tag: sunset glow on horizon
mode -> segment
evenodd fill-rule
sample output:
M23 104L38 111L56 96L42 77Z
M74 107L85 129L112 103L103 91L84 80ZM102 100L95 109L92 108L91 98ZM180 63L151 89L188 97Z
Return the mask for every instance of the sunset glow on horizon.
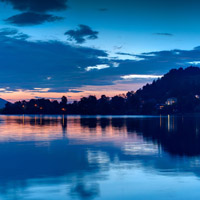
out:
M14 102L18 101L27 100L38 98L46 98L52 100L56 100L60 101L60 100L62 96L66 96L67 97L69 102L71 102L79 100L83 97L86 97L90 95L93 95L100 99L101 95L105 95L109 97L112 97L116 95L120 95L125 94L129 91L135 91L143 86L143 83L140 84L120 84L108 86L86 86L82 88L77 89L71 92L70 91L66 93L52 92L47 92L21 91L23 90L19 91L8 92L6 93L0 92L0 98L2 98L10 102Z
M0 0L0 15L1 19L0 40L1 45L0 50L1 54L0 97L12 102L25 99L40 98L60 99L64 94L71 101L78 100L84 96L95 95L99 97L104 94L110 97L130 91L135 91L143 86L147 83L151 83L155 79L159 78L173 68L186 67L190 65L200 66L199 49L199 36L200 30L198 26L192 26L198 22L198 12L195 12L200 3L194 0L189 3L186 1L180 5L179 0L162 2L163 1L153 0L153 5L146 0L138 1L120 0L113 4L113 1L98 1L87 0L83 3L79 0L64 0L36 1L32 0L28 1L6 0ZM178 5L179 9L175 9Z

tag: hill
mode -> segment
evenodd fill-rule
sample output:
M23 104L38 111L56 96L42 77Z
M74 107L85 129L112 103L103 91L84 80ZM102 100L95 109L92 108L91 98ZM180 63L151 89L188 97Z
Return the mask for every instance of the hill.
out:
M166 99L172 98L177 99L176 103L176 107L177 111L182 112L191 112L200 111L200 104L199 106L200 100L199 101L200 95L200 68L198 67L190 67L183 69L184 68L174 69L171 70L161 78L157 80L152 82L152 84L148 84L146 85L141 89L136 92L136 94L142 101L147 102L151 101L157 104L163 104L168 100Z
M164 75L162 78L155 81L154 80L152 84L148 84L141 89L137 91L137 94L141 96L142 98L146 99L153 98L159 101L163 101L165 99L172 97L178 97L192 94L193 95L199 95L200 93L200 68L198 67L189 67L185 69L182 68L169 70L171 71L170 72Z
M3 109L5 107L6 103L7 103L9 102L1 98L0 99L0 109Z

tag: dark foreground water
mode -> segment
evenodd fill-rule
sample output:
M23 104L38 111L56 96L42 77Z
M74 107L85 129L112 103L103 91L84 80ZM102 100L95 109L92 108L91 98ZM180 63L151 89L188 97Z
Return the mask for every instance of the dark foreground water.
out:
M53 200L84 199L119 200L191 200L200 198L200 116L176 117L171 116L165 117L140 117L128 116L88 117L70 116L66 117L58 116L0 116L0 200Z

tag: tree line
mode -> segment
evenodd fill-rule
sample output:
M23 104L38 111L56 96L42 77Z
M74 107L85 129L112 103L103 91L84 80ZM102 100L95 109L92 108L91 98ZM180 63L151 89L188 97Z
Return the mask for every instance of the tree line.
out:
M102 95L101 98L97 99L96 96L90 95L91 96L81 98L80 101L75 101L72 103L68 103L67 97L63 96L60 102L56 100L52 101L48 99L32 99L29 101L24 101L26 100L16 102L12 104L13 103L7 103L5 107L2 112L4 114L72 114L91 115L102 114L100 115L113 114L115 115L120 114L137 114L142 111L140 108L140 103L139 99L134 92L129 92L125 95L117 95L111 98L106 96L107 95Z
M151 84L147 84L141 89L135 92L131 91L126 94L118 95L110 97L103 95L98 99L92 95L80 99L80 101L75 101L72 103L68 103L67 97L63 96L60 101L55 100L51 101L48 99L32 99L29 101L19 101L12 104L8 102L2 112L4 114L69 114L92 115L123 115L150 114L160 114L183 113L189 113L200 112L200 67L189 67L184 69L182 68L171 70L161 78L153 81ZM178 100L172 105L164 104L168 98L175 98Z

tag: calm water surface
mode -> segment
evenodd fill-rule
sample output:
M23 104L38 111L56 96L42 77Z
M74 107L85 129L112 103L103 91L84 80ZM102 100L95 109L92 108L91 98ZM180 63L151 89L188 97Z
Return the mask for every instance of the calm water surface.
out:
M166 117L122 116L100 116L88 117L70 116L66 117L58 116L0 116L0 200L55 200L88 199L111 200L175 200L191 200L200 198L200 116L190 116L178 117L170 116Z

